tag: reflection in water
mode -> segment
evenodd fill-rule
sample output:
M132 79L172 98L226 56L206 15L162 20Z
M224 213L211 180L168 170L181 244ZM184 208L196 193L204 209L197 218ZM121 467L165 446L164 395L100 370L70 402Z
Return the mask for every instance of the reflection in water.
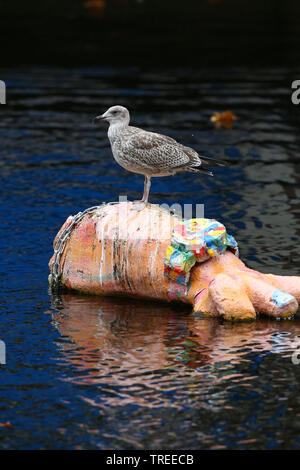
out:
M292 322L287 321L278 323L270 320L258 320L257 322L236 324L222 323L214 319L201 319L186 312L176 311L172 307L142 302L69 294L51 298L54 309L53 320L60 333L70 340L63 345L62 351L67 362L78 370L76 375L68 380L86 384L97 384L103 387L96 399L83 399L98 407L125 405L138 405L144 407L170 407L181 411L187 406L220 409L226 402L230 405L229 394L235 386L251 387L259 372L251 366L254 354L259 354L262 358L270 353L275 354L279 353L290 360L292 353L299 344L300 324L297 320Z

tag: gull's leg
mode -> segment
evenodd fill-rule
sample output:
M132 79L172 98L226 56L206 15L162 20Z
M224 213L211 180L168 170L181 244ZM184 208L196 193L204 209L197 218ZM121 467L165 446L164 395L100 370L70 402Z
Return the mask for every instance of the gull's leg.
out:
M145 178L144 187L144 191L142 201L145 202L145 206L148 202L149 192L150 191L151 181L151 177L150 177L146 175Z
M138 210L143 210L146 206L148 202L149 193L151 184L151 177L146 175L145 176L144 187L144 191L143 196L141 200L133 201L134 205L133 204L133 209Z

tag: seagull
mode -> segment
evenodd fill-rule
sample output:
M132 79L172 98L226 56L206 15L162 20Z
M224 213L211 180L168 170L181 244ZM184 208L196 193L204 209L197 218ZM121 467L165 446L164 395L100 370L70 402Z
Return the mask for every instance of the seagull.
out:
M217 160L199 155L195 150L179 143L173 138L160 134L143 130L129 125L130 119L130 114L127 108L119 105L110 107L104 114L97 116L94 120L95 125L101 121L109 121L108 137L111 145L113 156L118 164L127 170L145 176L143 199L134 202L133 208L140 210L144 209L147 205L152 177L170 176L182 171L201 173L206 175L213 176L212 172L205 167L215 165L224 166L224 163Z

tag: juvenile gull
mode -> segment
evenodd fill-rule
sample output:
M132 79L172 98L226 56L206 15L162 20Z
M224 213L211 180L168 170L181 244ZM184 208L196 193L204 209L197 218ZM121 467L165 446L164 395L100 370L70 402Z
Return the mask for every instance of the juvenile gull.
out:
M117 105L109 108L105 113L95 118L94 123L104 120L109 122L108 136L111 146L113 155L118 164L127 170L136 173L145 175L144 191L142 199L134 202L137 210L143 209L147 205L152 177L169 176L181 171L187 171L201 173L208 175L213 176L212 172L206 168L207 166L224 164L216 160L201 156L196 151L189 147L182 145L172 138L157 133L149 132L133 126L129 126L130 118L129 112L125 107Z

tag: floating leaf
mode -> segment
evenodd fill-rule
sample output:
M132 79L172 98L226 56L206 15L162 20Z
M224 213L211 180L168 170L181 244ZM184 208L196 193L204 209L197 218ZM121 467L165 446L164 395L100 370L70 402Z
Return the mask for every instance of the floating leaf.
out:
M224 127L227 129L231 129L233 125L233 122L238 118L229 110L226 111L221 113L214 113L214 115L209 119L213 122L214 122L217 129Z
M0 421L0 427L6 428L8 429L12 428L12 426L10 422L8 421L4 423L1 423Z

